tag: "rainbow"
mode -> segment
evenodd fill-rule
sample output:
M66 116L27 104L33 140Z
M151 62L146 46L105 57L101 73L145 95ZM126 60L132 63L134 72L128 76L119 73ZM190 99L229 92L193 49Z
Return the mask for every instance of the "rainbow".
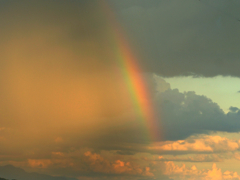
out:
M153 141L158 140L160 136L159 126L157 120L148 90L145 82L141 74L141 69L136 59L133 55L122 30L115 17L113 12L105 1L102 1L102 5L104 10L106 18L109 19L110 25L111 35L113 40L113 44L115 49L115 53L117 58L117 64L120 73L123 78L126 85L130 94L131 99L136 113L138 117L147 128L148 135L147 139Z

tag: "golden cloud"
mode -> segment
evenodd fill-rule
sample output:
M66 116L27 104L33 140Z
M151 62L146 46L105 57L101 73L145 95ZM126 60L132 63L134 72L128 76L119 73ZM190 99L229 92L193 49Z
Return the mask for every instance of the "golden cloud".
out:
M215 163L212 165L212 169L208 169L198 170L194 164L191 168L187 168L185 164L179 167L179 166L170 161L171 162L165 162L165 169L166 167L164 174L169 176L170 178L175 179L179 179L198 180L196 179L205 180L218 180L235 179L240 179L240 177L237 172L229 171L222 172L222 171L219 167L218 169Z
M185 140L169 141L154 143L150 146L147 148L150 150L163 153L166 152L188 152L186 153L193 152L206 152L210 153L215 152L221 152L234 151L238 149L239 149L239 141L235 140L233 140L223 137L217 136L203 135L205 136L195 137L191 137Z

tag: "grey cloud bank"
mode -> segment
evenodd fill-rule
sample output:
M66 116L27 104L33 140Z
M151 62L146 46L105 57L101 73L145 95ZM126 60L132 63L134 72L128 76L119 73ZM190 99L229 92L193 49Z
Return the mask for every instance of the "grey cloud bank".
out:
M129 36L132 41L133 46L139 51L139 58L145 71L158 73L160 75L169 77L183 75L193 75L210 77L220 75L226 76L227 75L240 77L239 69L240 65L239 53L240 43L240 37L239 33L240 27L240 15L238 10L240 6L239 1L215 0L211 1L203 0L190 0L176 1L178 0L162 1L154 0L146 2L147 1L120 1L112 0L111 2L117 10L117 14Z
M197 95L193 92L180 93L176 88L172 90L168 90L161 94L161 97L158 102L160 104L157 106L162 108L161 113L161 121L164 128L165 134L166 139L171 140L184 139L191 135L205 133L212 131L216 131L237 132L240 130L239 117L240 119L240 112L238 108L230 107L230 112L226 114L222 111L220 107L210 99L204 96Z

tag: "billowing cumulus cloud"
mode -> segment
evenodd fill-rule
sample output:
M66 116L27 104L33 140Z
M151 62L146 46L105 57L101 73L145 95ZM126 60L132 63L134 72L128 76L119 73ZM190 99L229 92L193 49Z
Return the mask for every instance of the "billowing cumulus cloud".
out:
M206 133L210 131L219 131L234 132L238 132L240 129L238 121L239 117L239 112L238 108L230 107L230 112L226 114L223 111L219 106L210 99L205 96L198 95L194 92L187 92L181 93L176 89L169 89L162 93L156 101L158 107L161 112L161 121L164 128L164 134L166 139L176 140L177 139L184 139L194 134Z
M217 0L210 1L206 0L194 1L190 0L178 1L177 0L165 1L154 0L146 2L142 0L137 1L133 0L127 1L110 0L118 11L118 16L132 40L135 48L139 50L140 57L143 65L147 71L158 73L164 76L174 76L195 74L205 76L227 75L240 77L238 69L239 65L239 42L240 16L238 10L240 6L239 1Z

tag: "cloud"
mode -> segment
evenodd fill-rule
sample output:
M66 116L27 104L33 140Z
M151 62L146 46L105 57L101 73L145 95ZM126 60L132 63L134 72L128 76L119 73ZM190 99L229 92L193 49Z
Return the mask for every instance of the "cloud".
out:
M156 160L157 161L172 161L177 162L175 161L186 162L222 162L223 160L219 155L215 154L198 154L193 156L189 155L187 157L183 156L182 158L182 156L178 156L176 155L177 153L172 157L171 155L171 157L159 156L158 157Z
M240 160L240 153L239 152L235 152L233 156L235 159Z
M240 77L238 69L240 61L239 60L239 38L238 34L240 26L238 8L240 4L235 2L223 0L217 0L209 1L205 0L197 1L185 0L180 2L176 0L168 1L159 1L155 0L145 3L142 1L124 1L110 0L118 11L118 16L129 35L133 45L138 51L141 62L146 71L157 73L163 76L170 76L190 75L192 74L209 77L220 75L227 75Z
M116 160L113 162L108 161L98 154L94 153L92 153L88 151L84 154L86 163L89 164L90 170L94 172L109 174L129 174L136 175L151 176L155 176L150 172L150 168L148 167L142 168L135 164L136 165L132 165L132 162L125 162L120 160Z
M172 141L166 141L154 143L150 146L148 148L151 152L151 150L162 154L169 153L179 154L200 153L211 153L224 152L228 152L235 151L239 149L240 145L238 140L233 140L223 137L217 136L201 135L203 136L195 137L190 137L184 140Z
M30 166L36 168L36 167L39 168L46 168L50 165L52 164L51 160L47 159L40 159L36 160L32 159L29 159L28 162Z
M168 175L170 178L175 179L192 179L211 180L216 180L235 179L240 179L240 177L237 172L228 171L222 172L222 171L219 167L218 169L215 163L212 165L212 169L206 169L208 170L202 169L204 170L198 170L196 166L194 164L191 168L187 168L185 164L184 164L180 167L172 162L165 162L166 166L165 175Z
M229 113L225 114L218 104L213 102L213 101L205 96L198 95L194 92L187 92L181 93L176 89L169 89L164 92L160 94L156 101L156 106L158 110L162 125L164 128L164 136L166 140L171 140L184 139L192 135L196 134L207 133L211 131L239 132L240 128L238 124L239 112L236 108L234 108L235 112L231 111Z
M153 99L157 97L157 96L163 92L164 92L169 89L171 89L171 87L169 83L164 80L164 79L157 75L153 73L143 73L143 77L145 84L146 82L147 90L150 92L148 92L152 98Z
M230 106L232 107L229 108L230 112L236 113L239 109L240 108L234 107Z
M51 157L47 159L28 159L27 163L21 165L25 168L27 168L26 165L30 168L38 169L38 171L45 173L53 172L58 175L67 174L68 176L85 177L83 176L90 177L105 177L103 176L116 177L120 176L122 177L126 176L139 177L152 177L154 176L148 162L147 163L143 161L137 157L131 156L130 157L117 155L113 152L108 151L96 153L82 149L71 152L52 152Z
M114 178L118 179L131 177L134 180L139 178L148 179L160 178L163 179L168 179L168 177L182 176L179 172L179 168L181 169L184 174L189 176L193 174L190 172L186 173L185 167L174 167L174 170L170 171L169 168L175 164L169 160L175 161L188 162L216 162L221 161L221 157L215 154L209 155L199 154L199 155L183 157L184 156L169 156L165 158L160 156L152 155L148 153L141 153L133 155L120 155L115 152L117 151L102 151L98 153L85 149L73 150L73 149L68 152L53 152L50 154L46 154L45 158L39 159L42 157L38 155L35 158L29 159L25 162L21 161L13 161L9 163L22 167L27 170L30 171L34 170L45 174L49 174L49 173L60 176L64 174L66 176L72 176L80 178L104 178L109 179Z
M152 144L145 138L150 134L141 122L130 113L123 116L109 118L91 119L87 122L75 119L65 122L61 115L43 114L48 120L45 123L28 120L29 125L17 127L5 128L0 134L3 139L1 148L3 155L7 156L8 160L13 159L21 153L24 154L23 158L28 159L45 159L50 156L54 152L68 152L72 149L91 148L99 152L102 150L113 150L122 155L133 155L139 152L144 152L161 154L188 154L189 152L200 153L209 153L233 151L238 149L238 142L217 136L191 136L196 134L209 133L213 131L234 132L239 132L238 121L239 112L236 108L230 107L233 110L226 114L222 111L218 105L206 97L197 95L193 92L180 93L177 89L170 89L170 85L156 75L149 74L145 76L147 83L152 89L155 108L159 115L158 123L163 130L163 136L158 138L156 144ZM24 120L18 119L19 124L24 123ZM29 117L22 113L20 117ZM60 108L63 104L57 103ZM16 136L21 142L15 140ZM53 109L49 109L50 114ZM81 109L79 115L81 118ZM41 124L47 127L45 129ZM32 117L35 117L34 112ZM57 124L55 119L58 119ZM32 134L30 137L28 133Z
M155 141L170 140L172 141L177 140L183 140L193 135L200 134L207 134L218 131L225 132L239 132L240 128L238 122L240 110L236 107L230 107L230 111L226 114L219 106L218 104L214 102L210 99L205 96L201 95L197 95L196 93L191 91L182 93L177 89L170 89L170 85L158 76L153 74L149 74L145 76L148 83L151 88L151 93L154 94L153 99L154 109L157 114L157 120L159 125L162 132L162 136ZM112 131L106 131L106 135L102 139L108 140L112 139L112 149L120 148L114 145L114 138L120 137L124 139L133 140L132 142L143 142L145 137L149 133L145 131L146 134L141 134L139 130L140 126L137 126L136 121L134 124L128 123L128 125L123 128L112 129ZM143 149L140 144L137 149L133 147L129 148L125 145L120 149L119 153L131 153ZM124 129L124 133L121 132Z
M220 109L218 105L206 97L197 95L193 92L181 93L177 90L170 89L170 84L165 81L155 74L147 73L142 74L149 88L149 93L154 100L154 107L159 114L156 119L160 129L164 129L162 137L158 137L157 141L169 140L161 144L157 143L150 147L149 130L146 125L134 110L135 106L128 88L123 78L116 70L118 66L115 60L119 58L115 53L115 48L112 44L111 28L106 19L102 19L103 11L95 1L56 1L27 1L15 2L11 1L4 4L4 8L0 10L1 33L0 74L0 109L0 126L0 164L4 165L10 163L31 171L45 172L49 174L79 176L111 175L115 176L139 176L150 179L157 173L149 162L138 160L138 152L152 153L167 152L201 152L232 151L238 148L234 141L217 137L204 137L192 142L187 138L191 135L213 131L220 131L235 132L239 131L239 110L233 110L226 114ZM135 8L136 13L144 13L145 9ZM168 65L162 67L167 70ZM207 156L202 159L207 161Z

